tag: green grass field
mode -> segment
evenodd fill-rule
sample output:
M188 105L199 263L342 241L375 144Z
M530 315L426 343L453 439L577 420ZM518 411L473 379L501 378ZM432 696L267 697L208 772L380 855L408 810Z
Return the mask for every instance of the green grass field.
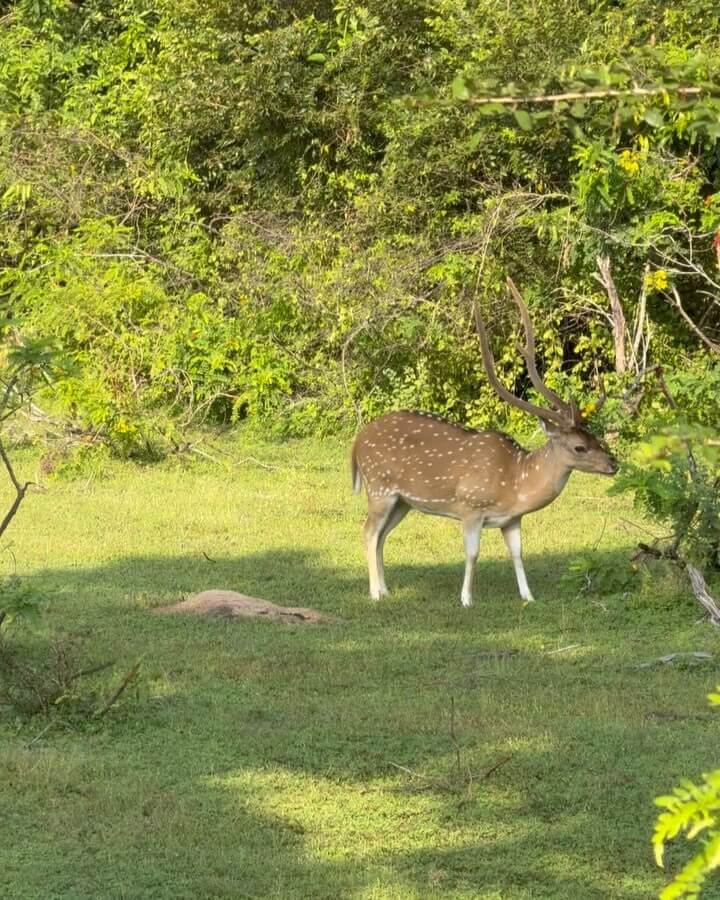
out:
M669 574L626 597L580 597L561 579L571 558L599 543L597 552L621 564L639 535L623 520L635 518L625 499L606 496L607 480L576 475L558 502L524 521L526 569L538 603L523 609L499 532L485 532L473 609L461 609L462 543L458 526L447 520L411 515L388 540L386 560L391 597L373 606L367 595L361 534L365 500L350 493L345 446L333 441L262 445L239 438L230 450L248 461L230 468L209 465L116 466L105 476L49 481L46 492L29 496L7 535L20 573L49 595L43 633L17 632L15 639L37 653L51 631L81 636L84 663L115 660L112 670L87 678L84 687L107 695L136 661L141 660L141 679L101 721L57 723L41 736L46 718L19 719L7 708L0 719L0 896L11 898L561 898L651 898L667 878L652 861L653 798L679 781L719 765L718 724L704 697L720 680L718 634L699 619L699 608ZM152 608L209 587L227 587L285 604L311 606L339 617L334 624L289 626L265 621L226 622L150 615ZM670 664L638 669L638 664L671 651L709 650L715 657L704 665ZM32 478L35 458L24 454L18 464ZM674 870L688 850L681 846L668 854ZM720 896L711 883L705 896Z

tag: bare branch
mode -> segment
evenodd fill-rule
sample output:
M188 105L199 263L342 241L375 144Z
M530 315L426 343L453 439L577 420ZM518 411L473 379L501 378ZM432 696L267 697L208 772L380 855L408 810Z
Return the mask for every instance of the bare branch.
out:
M596 379L598 387L598 400L595 402L594 411L596 413L601 410L606 401L607 397L604 379L602 374L596 366Z
M635 321L634 335L631 344L631 348L632 360L635 371L640 370L640 363L638 357L643 336L647 313L647 292L646 279L650 266L647 262L644 269L644 275L642 280L641 289Z
M693 591L696 598L708 613L711 621L715 626L720 625L720 604L716 598L710 593L702 573L693 565L689 563L686 566L686 570L690 579Z
M683 307L677 288L673 285L671 290L674 300L674 304L687 324L695 334L713 353L720 353L720 344L716 343L706 336L702 330L694 323Z
M540 94L520 96L490 96L470 98L466 101L468 105L475 106L493 104L512 106L531 104L550 104L565 101L603 99L625 97L648 97L663 96L671 93L680 96L695 96L705 93L709 93L708 88L699 86L681 86L673 88L663 87L635 87L622 89L608 88L604 89L568 91L552 94Z
M10 413L5 414L11 397L17 386L18 380L19 380L17 375L13 375L6 384L2 399L0 399L0 419L6 418Z
M15 515L21 503L25 496L27 489L35 482L26 482L20 485L1 440L0 443L0 458L4 464L13 485L16 491L16 496L8 511L0 523L0 536L4 533Z
M141 664L139 660L126 674L118 687L104 705L94 714L98 717L104 716L118 700L126 689L137 677L139 673Z
M599 272L595 276L604 288L609 298L613 324L613 334L615 354L615 369L618 374L623 374L627 369L625 349L625 334L626 324L621 302L611 272L610 260L608 256L599 255L596 260Z

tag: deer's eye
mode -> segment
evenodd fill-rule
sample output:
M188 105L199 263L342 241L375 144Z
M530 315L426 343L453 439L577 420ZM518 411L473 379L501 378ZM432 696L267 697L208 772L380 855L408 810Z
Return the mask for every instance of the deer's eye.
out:
M587 452L587 448L583 445L578 445L574 447L574 451L577 453L583 453Z

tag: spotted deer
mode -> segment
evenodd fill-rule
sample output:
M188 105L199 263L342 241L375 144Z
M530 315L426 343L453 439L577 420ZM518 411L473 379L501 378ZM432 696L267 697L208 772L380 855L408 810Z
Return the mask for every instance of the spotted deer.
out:
M516 396L498 380L485 326L475 305L474 312L484 366L491 385L503 400L539 419L548 441L536 451L526 451L508 434L468 429L423 412L394 411L367 424L356 437L351 454L353 488L356 493L365 485L368 499L368 513L364 528L371 596L375 600L388 593L384 577L383 548L388 535L411 510L458 519L462 524L465 554L465 571L460 600L464 607L472 606L474 572L483 528L500 528L512 560L521 597L526 603L534 600L527 582L521 554L521 517L547 506L559 496L573 470L614 476L619 463L585 427L575 400L565 401L545 385L536 368L534 332L527 308L511 278L507 285L520 311L526 339L523 355L533 387L549 402L551 408L542 407ZM605 401L604 389L595 409Z

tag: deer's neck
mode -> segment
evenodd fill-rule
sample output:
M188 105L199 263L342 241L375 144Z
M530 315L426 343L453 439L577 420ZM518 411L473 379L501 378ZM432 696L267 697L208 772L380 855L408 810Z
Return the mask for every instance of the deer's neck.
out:
M551 441L542 447L527 454L519 467L516 485L518 498L529 511L537 510L551 503L563 490L572 470L559 460L559 455Z

